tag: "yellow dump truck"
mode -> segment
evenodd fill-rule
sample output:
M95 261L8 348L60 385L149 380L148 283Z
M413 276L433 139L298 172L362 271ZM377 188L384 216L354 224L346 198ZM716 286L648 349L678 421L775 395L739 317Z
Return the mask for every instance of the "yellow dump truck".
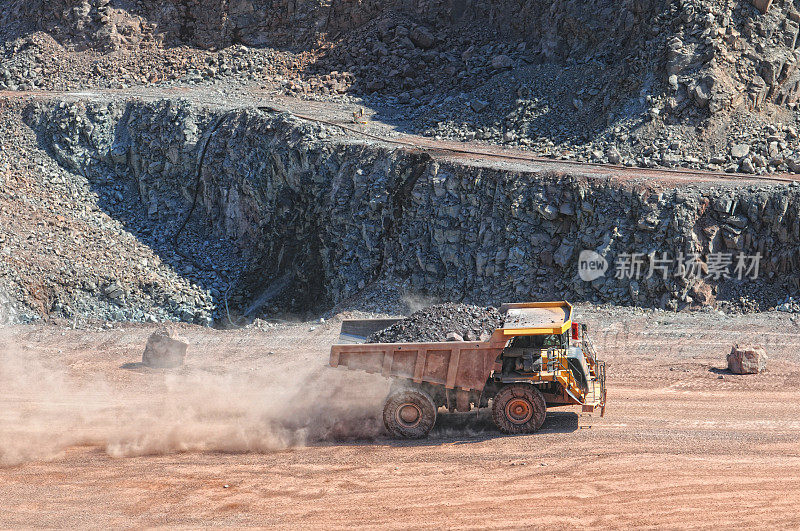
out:
M395 380L384 405L383 419L387 429L395 437L424 438L434 426L439 408L444 407L451 411L466 411L491 405L493 420L502 432L511 434L536 432L544 423L548 407L579 405L585 413L599 410L604 415L606 397L605 378L605 363L597 358L585 324L572 322L572 306L566 301L503 304L500 309L504 317L503 327L495 329L488 341L456 341L421 343L365 343L367 336L392 325L400 319L344 320L342 325L339 343L331 347L330 366L381 374Z

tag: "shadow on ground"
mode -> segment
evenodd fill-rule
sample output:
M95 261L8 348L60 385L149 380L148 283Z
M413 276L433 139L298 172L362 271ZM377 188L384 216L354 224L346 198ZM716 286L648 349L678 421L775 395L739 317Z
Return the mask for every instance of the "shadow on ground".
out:
M478 412L462 413L440 413L437 418L436 425L427 438L418 440L383 438L374 439L374 443L397 447L413 447L440 446L444 444L472 444L503 437L516 437L501 433L493 423L490 410L486 409ZM579 429L579 416L576 412L564 411L549 411L546 419L539 431L534 434L525 434L520 436L537 436L551 434L563 434L575 432ZM365 440L348 440L324 444L325 445L363 445Z

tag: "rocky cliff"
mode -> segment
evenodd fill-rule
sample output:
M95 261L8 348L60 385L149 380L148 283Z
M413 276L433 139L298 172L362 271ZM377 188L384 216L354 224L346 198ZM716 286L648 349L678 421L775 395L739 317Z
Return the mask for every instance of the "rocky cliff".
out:
M772 307L797 287L800 256L800 187L777 184L675 184L664 186L570 174L466 164L346 137L333 128L255 109L215 110L193 107L182 101L119 104L79 103L32 106L28 120L60 164L87 175L102 195L106 187L127 182L138 206L125 214L131 226L147 226L152 234L174 234L198 197L187 231L200 230L209 241L229 241L244 258L239 271L193 271L218 293L232 282L231 303L244 312L258 312L278 304L296 309L325 307L356 293L374 281L400 281L407 290L474 302L560 298L675 308L689 304L709 304L718 299L756 307ZM615 264L628 253L700 255L699 279L657 273L647 276L651 259L644 255L639 278L615 278ZM587 283L578 276L578 258L581 250L593 250L609 264L608 274ZM735 260L739 253L763 255L757 280L735 278ZM710 254L731 253L734 262L727 271L732 278L709 276ZM187 238L176 245L199 259L199 246ZM167 236L161 239L163 253L175 252ZM207 143L198 182L198 154Z

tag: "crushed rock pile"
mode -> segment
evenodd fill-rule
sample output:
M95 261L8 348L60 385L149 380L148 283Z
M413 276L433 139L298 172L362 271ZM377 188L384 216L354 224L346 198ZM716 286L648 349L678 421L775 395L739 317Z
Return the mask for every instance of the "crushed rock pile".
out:
M435 342L453 340L464 340L468 341L487 340L494 330L503 325L503 317L497 308L476 306L454 303L447 303L428 307L421 310L385 329L374 333L367 339L367 343L426 342Z

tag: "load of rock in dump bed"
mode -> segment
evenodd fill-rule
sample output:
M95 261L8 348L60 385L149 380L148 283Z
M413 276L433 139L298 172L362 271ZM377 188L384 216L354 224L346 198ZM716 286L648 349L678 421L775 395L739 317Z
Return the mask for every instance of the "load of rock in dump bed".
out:
M425 308L394 324L369 336L366 343L428 342L451 341L486 341L494 330L503 325L503 316L496 307L483 307L453 303L446 303Z

